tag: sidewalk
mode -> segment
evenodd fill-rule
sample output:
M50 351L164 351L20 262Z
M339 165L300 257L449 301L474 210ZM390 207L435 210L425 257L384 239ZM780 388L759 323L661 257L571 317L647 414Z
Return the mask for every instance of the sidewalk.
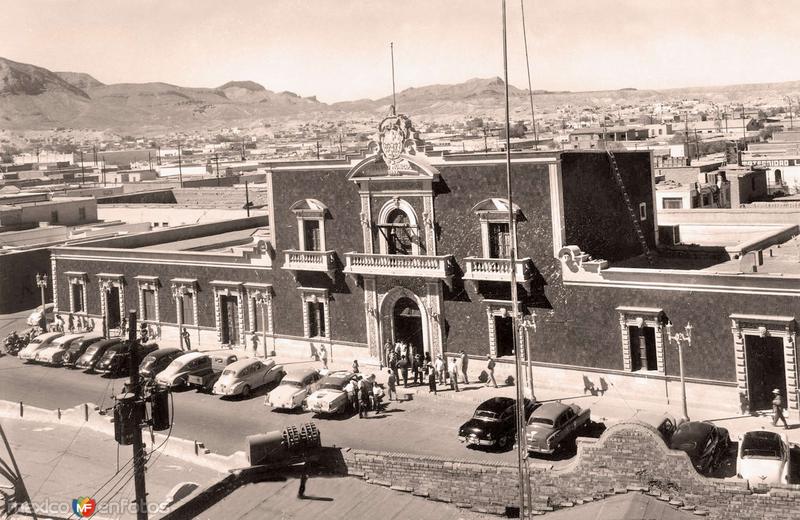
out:
M67 518L71 516L72 499L83 497L94 498L97 502L97 514L93 517L99 520L109 518L132 519L137 517L132 507L133 487L131 465L127 463L131 456L131 447L121 446L118 455L115 439L90 429L10 419L3 419L3 426L39 518ZM220 473L196 466L179 459L161 454L159 450L151 456L147 465L146 480L149 507L152 517L157 505L164 502L173 487L182 482L194 482L204 487L219 479ZM145 435L146 448L151 449L149 436ZM117 470L118 463L122 471L108 483ZM31 518L18 515L13 518Z

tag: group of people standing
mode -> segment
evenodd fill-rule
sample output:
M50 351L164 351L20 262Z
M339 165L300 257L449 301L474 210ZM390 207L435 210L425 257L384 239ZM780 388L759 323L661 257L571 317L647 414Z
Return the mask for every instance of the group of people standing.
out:
M350 401L351 407L358 412L360 418L366 418L369 410L374 411L376 415L381 412L382 402L384 395L383 389L377 382L374 374L365 377L357 372L345 387L346 392Z

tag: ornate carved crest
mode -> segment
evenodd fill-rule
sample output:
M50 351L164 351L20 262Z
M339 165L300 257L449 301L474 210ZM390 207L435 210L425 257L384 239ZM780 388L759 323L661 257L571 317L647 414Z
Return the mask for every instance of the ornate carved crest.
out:
M387 165L390 175L395 175L404 169L403 166L408 162L401 158L406 146L406 142L411 138L414 131L411 120L406 116L401 114L399 115L392 115L383 119L379 126L379 151Z

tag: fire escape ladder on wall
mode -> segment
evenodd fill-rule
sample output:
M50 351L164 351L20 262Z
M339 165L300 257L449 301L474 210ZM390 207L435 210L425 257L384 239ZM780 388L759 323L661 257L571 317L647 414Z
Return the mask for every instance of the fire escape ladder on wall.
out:
M637 214L633 206L625 186L621 175L619 171L615 157L611 150L606 150L616 181L624 199L627 208L634 228L644 253L650 265L654 263L653 253L649 247Z

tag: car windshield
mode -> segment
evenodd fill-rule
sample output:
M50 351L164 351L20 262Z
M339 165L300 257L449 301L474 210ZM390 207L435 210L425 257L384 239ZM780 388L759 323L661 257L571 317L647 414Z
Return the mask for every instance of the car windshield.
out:
M280 384L282 386L291 386L297 388L302 388L303 385L300 381L283 379Z
M757 432L760 434L746 434L743 440L741 449L743 457L774 458L781 459L781 442L779 437L769 432Z
M97 352L99 348L98 346L94 345L92 346L90 346L85 352L85 354L90 356Z
M324 382L321 386L322 389L335 390L341 390L344 385L344 381L340 380L331 380Z
M487 410L476 410L475 415L474 413L474 418L485 420L494 421L498 420L498 414L495 412Z
M553 420L548 418L540 417L532 417L530 423L533 424L541 424L549 426L553 426Z
M29 342L29 345L33 345L41 343L42 341L41 339L35 338Z

